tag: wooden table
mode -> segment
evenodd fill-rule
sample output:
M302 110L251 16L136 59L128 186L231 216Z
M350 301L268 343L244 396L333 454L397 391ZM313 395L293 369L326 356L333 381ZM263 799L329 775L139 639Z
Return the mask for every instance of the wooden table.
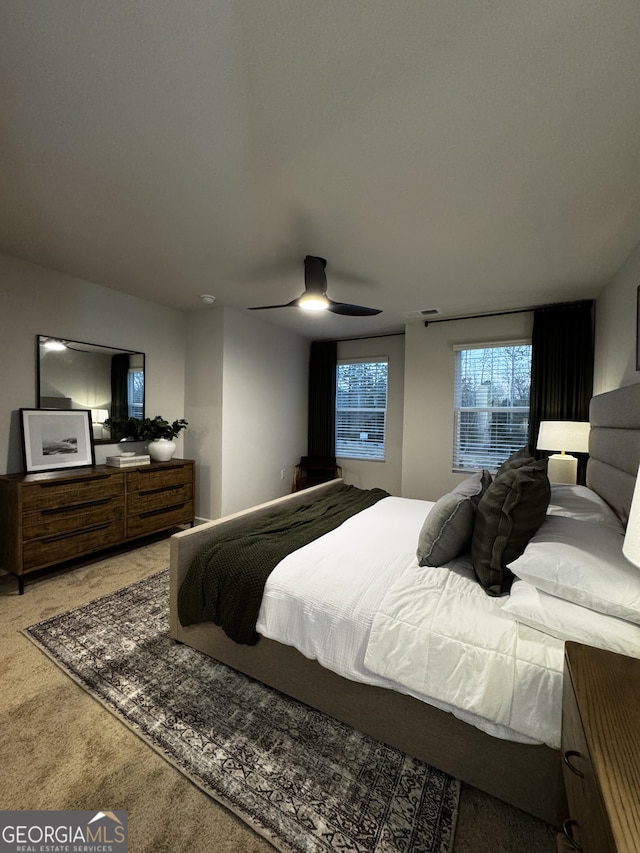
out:
M568 641L565 647L565 670L563 692L562 758L570 817L565 823L565 832L584 853L637 853L640 849L640 660Z

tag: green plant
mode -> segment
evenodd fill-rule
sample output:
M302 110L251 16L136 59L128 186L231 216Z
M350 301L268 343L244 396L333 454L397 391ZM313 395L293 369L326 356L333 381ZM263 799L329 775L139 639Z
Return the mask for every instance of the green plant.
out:
M180 419L170 422L157 414L154 418L145 418L107 419L104 424L111 432L111 437L114 441L129 440L149 441L161 438L172 439L178 436L181 431L187 427L188 423L185 419Z
M187 427L188 423L185 419L180 419L170 422L158 415L153 418L145 418L142 422L142 429L144 440L153 440L161 438L168 439L173 439L178 436L181 431Z
M143 420L136 418L129 418L121 419L107 418L104 423L104 427L110 430L112 440L116 441L125 440L143 440L142 430Z

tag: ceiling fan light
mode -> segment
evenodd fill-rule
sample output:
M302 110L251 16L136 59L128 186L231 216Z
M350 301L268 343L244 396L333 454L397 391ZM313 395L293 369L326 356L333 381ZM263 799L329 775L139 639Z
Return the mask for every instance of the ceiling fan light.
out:
M299 307L309 311L319 311L326 310L329 306L329 300L323 295L306 294L301 296L298 302Z

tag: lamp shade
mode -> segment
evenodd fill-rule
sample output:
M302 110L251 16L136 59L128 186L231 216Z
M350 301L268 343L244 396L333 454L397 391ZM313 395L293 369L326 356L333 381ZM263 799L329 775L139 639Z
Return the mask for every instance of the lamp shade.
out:
M640 566L640 469L639 471L634 490L623 546L623 552L625 557L636 566Z
M102 424L108 419L109 413L107 409L91 409L91 415L92 423L98 424Z
M590 423L573 421L542 421L539 428L538 439L536 447L540 450L579 452L588 452L589 444Z

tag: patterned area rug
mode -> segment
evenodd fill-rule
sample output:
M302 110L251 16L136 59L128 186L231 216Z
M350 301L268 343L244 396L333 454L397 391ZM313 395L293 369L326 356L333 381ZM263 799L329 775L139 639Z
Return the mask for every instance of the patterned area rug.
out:
M216 801L222 803L278 849L290 853L326 851L449 853L452 847L460 792L460 782L327 716L168 638L168 572L164 571L89 604L27 628L25 633L64 671Z

